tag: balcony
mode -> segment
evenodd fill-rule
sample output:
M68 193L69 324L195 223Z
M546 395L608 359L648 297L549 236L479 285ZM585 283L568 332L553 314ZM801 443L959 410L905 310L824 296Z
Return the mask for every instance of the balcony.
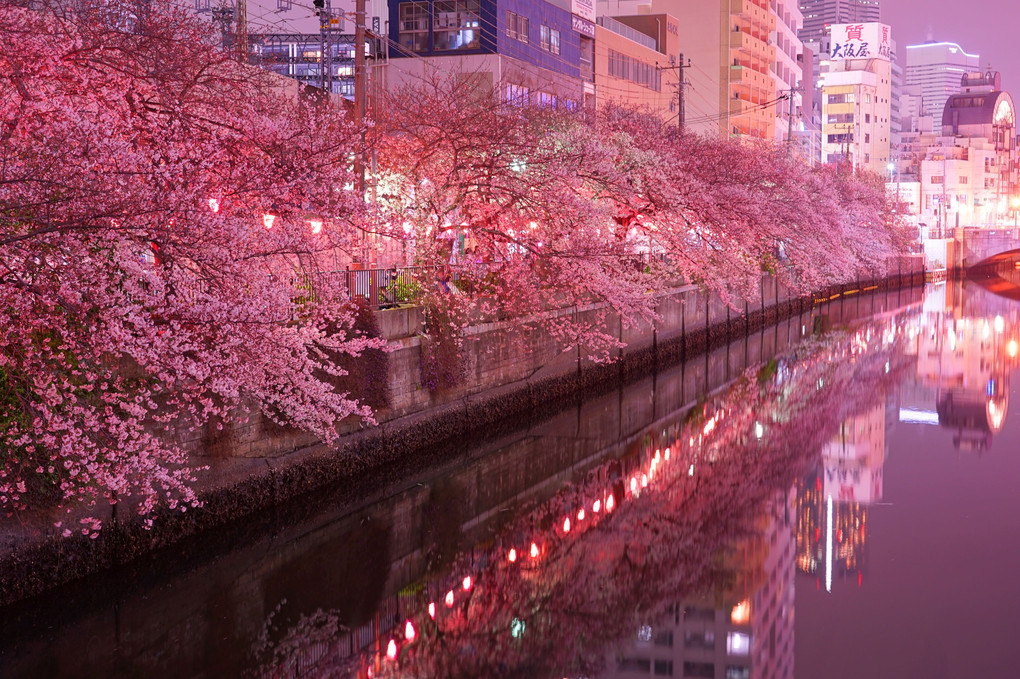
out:
M729 43L731 50L735 50L751 56L756 56L762 59L766 59L771 62L775 56L775 46L769 44L762 38L742 30L731 31Z

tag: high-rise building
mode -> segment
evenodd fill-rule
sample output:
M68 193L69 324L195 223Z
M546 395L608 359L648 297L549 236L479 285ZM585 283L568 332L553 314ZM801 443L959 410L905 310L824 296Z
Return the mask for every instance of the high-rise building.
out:
M929 114L939 119L946 101L950 95L958 93L961 88L961 78L966 73L978 71L980 58L978 54L968 54L958 44L949 42L931 42L926 44L906 46L905 85L919 87Z
M803 41L818 43L827 42L829 35L829 26L834 24L857 23L872 23L881 21L880 0L800 0L800 9L803 16L803 26L799 35Z
M832 48L827 59L822 62L820 75L823 131L822 163L847 163L856 168L865 168L884 174L890 161L892 76L891 57L892 43L890 26L879 23L834 25L830 27Z

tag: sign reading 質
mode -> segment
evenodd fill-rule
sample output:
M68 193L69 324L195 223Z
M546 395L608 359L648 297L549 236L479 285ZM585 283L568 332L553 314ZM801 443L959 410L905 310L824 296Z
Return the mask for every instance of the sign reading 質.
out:
M596 19L595 0L571 0L571 13L589 21L594 23Z
M830 26L830 50L828 56L830 60L863 59L877 58L887 61L891 59L891 33L889 25L878 23L855 23L853 24L835 24Z

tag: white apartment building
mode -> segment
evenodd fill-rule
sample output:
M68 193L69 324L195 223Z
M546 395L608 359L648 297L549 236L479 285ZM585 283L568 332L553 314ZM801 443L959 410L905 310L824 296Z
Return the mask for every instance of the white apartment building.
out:
M942 134L930 148L921 164L921 219L938 230L960 226L995 226L1013 223L1016 215L1012 202L1016 189L1016 173L1015 108L1009 93L975 85L950 98L945 105L942 121ZM986 77L972 82L988 82Z
M830 27L832 50L821 66L822 126L822 163L846 163L858 169L866 169L883 174L887 173L891 155L891 112L892 78L891 57L892 43L890 26L880 23L840 24Z

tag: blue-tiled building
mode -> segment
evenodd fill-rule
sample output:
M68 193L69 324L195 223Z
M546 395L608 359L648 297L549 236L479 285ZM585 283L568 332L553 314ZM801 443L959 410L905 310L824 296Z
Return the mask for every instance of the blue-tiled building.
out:
M389 7L390 58L425 57L447 69L487 74L492 85L513 103L575 107L583 100L586 92L593 91L594 26L571 14L569 0L391 0Z

